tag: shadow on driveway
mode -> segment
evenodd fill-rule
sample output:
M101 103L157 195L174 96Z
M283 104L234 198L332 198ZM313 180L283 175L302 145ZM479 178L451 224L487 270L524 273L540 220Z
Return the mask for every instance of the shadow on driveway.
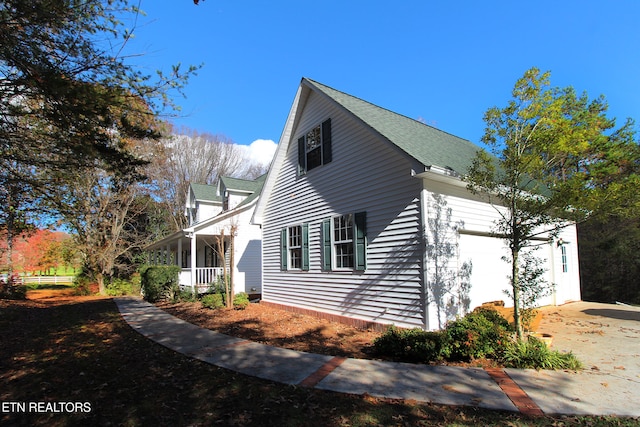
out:
M636 311L621 309L586 309L582 311L582 312L588 315L605 317L615 319L623 320L640 321L640 311Z

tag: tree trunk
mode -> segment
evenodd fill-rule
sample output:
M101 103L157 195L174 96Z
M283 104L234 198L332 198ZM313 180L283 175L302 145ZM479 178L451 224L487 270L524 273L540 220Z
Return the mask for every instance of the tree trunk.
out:
M512 276L511 281L513 293L514 313L513 311L514 318L514 322L516 330L516 336L519 342L523 340L523 330L520 313L520 292L519 273L518 264L519 250L514 248L512 251L512 268L511 274Z
M14 236L13 221L11 218L11 213L7 222L7 257L8 277L11 277L13 273L13 250Z
M96 273L95 276L98 286L100 295L106 295L106 288L104 282L104 275L101 273Z

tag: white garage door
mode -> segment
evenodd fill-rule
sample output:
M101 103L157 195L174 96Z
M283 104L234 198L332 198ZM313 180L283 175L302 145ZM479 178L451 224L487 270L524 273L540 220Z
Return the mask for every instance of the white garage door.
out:
M507 306L511 305L509 297L502 291L509 288L510 264L500 258L509 255L509 250L504 240L491 237L464 234L460 234L459 245L459 264L472 260L471 288L470 292L471 302L471 309L485 302L503 300Z

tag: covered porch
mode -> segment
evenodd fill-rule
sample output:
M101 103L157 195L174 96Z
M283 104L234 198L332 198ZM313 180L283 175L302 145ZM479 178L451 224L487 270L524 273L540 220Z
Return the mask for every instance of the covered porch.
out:
M224 263L226 263L226 270L229 275L229 238L224 236L205 234L199 234L195 232L182 230L159 241L147 247L148 262L153 265L177 265L181 267L179 275L179 284L181 289L191 289L200 293L206 292L214 285L221 282L225 273Z

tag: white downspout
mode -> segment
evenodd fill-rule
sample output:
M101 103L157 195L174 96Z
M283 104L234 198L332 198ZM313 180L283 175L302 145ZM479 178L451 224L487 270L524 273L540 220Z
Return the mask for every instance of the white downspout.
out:
M426 241L428 230L428 201L429 191L424 186L424 181L422 181L423 187L420 193L420 209L421 231L422 236L420 240L421 244L422 271L421 274L421 287L423 311L424 320L423 329L428 330L430 329L429 316L429 298L427 282L428 278L428 263L426 247Z
M550 244L551 262L550 261L551 266L551 270L552 284L556 283L556 265L555 267L556 261L555 259L556 255L556 251L554 247L555 242L552 238L549 243ZM554 285L552 293L552 302L553 306L557 306L557 287Z

